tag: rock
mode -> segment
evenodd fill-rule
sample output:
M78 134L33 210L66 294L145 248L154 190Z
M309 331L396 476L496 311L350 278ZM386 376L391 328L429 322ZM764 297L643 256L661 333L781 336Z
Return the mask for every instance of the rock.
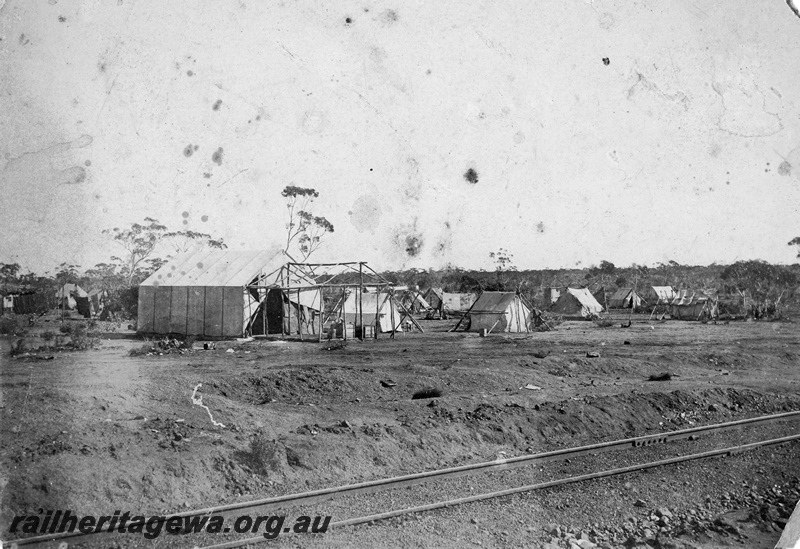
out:
M655 511L655 513L657 517L666 517L670 519L673 518L673 514L666 508L661 508Z
M545 528L546 532L552 536L559 537L561 536L561 530L558 524L554 523L548 523Z
M714 412L718 411L718 407L716 405L712 404L708 406L708 411L713 412Z
M578 541L576 545L582 549L594 549L598 546L592 542L591 541L582 539L583 540Z
M635 507L646 507L647 503L643 500L638 498L634 504Z

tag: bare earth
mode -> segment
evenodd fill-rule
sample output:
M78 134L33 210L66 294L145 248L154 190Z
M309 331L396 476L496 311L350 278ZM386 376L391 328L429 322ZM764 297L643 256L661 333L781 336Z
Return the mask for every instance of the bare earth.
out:
M616 439L791 410L800 410L800 328L790 322L710 324L676 321L661 323L639 319L629 328L600 328L589 322L566 322L551 332L518 335L445 333L454 322L423 322L426 332L362 342L350 340L342 349L326 350L326 344L280 340L218 343L216 350L203 350L199 341L190 353L132 357L127 353L143 344L134 340L105 340L93 351L56 353L53 360L9 357L12 338L0 339L2 437L0 538L8 541L12 517L45 509L69 509L76 514L111 515L116 509L144 515L166 513ZM800 449L794 444L721 459L714 459L536 492L315 535L281 537L271 543L283 546L527 547L570 547L570 536L603 546L676 547L772 547L780 535L781 521L800 487ZM344 503L326 502L307 512L342 519L687 453L797 433L800 421L761 430L745 429L711 440L659 447L640 453L618 453L456 483L388 493ZM189 547L237 539L232 535L163 536L152 541L128 533L72 546ZM677 519L703 513L714 528L659 529L654 511L663 507ZM426 387L442 390L440 398L411 400L413 393ZM191 397L199 383L198 393L219 425ZM759 519L752 510L767 505L776 509ZM669 372L670 380L648 381L649 376Z

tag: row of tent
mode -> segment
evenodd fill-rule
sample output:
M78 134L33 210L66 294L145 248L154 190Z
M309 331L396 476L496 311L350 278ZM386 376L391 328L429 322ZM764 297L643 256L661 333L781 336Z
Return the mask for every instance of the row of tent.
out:
M12 311L16 314L39 314L47 310L55 308L62 309L66 311L76 311L83 316L88 318L101 312L107 295L105 290L97 289L86 291L77 284L66 283L52 293L21 293L5 295L2 301L3 310Z
M363 330L373 327L380 332L403 331L405 322L416 322L410 314L435 309L468 315L469 329L484 329L495 331L528 331L537 312L514 292L449 293L440 288L431 288L426 291L388 291L388 285L367 290L362 286L343 291L339 302L332 307L324 306L322 288L312 283L287 285L274 277L285 266L286 256L280 251L258 251L202 250L173 259L139 285L137 331L148 334L181 334L208 337L239 337L243 335L288 334L319 334L329 328L326 324L331 320ZM668 308L672 318L696 319L705 314L716 315L717 299L703 292L683 290L679 292L665 286L652 288L656 303ZM546 292L546 299L553 300L549 308L553 313L569 318L590 318L601 314L605 309L587 288L565 288ZM620 289L611 296L609 307L635 307L645 302L633 289ZM76 298L84 297L78 288L62 288L62 293Z
M608 298L599 292L593 295L586 289L577 290L570 288L563 290L556 288L547 288L545 294L551 305L550 310L557 314L572 315L578 306L574 301L580 301L583 307L580 315L586 317L598 314L604 310L597 297L601 297L607 304L607 309L637 309L646 305L653 306L653 313L668 314L674 319L687 320L695 320L705 317L714 318L718 316L721 303L731 313L739 312L738 298L728 299L720 299L716 292L685 289L677 290L669 286L651 286L646 299L632 288L620 288ZM569 294L575 297L567 308L564 297Z

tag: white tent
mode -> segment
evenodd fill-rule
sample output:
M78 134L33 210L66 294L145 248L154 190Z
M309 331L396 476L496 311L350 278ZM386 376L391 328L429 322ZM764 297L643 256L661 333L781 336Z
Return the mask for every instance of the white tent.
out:
M495 292L485 291L478 298L468 312L469 320L467 331L477 332L483 329L493 332L529 332L533 328L531 311L517 294L513 292Z
M552 308L552 312L566 316L578 316L587 318L598 315L604 310L587 288L576 289L574 288L567 288L565 292L560 296Z
M361 317L365 326L376 326L376 313L378 316L378 328L380 332L402 331L400 308L394 301L387 292L373 293L364 292L362 296L362 303L363 311L359 311L357 292L352 292L338 309L338 314L342 315L346 323L354 326L361 325Z

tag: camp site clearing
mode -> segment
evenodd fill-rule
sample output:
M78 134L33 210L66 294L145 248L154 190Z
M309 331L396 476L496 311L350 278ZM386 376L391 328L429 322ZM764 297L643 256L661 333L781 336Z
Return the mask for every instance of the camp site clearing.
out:
M2 523L7 529L11 514L34 510L44 493L61 494L58 507L82 514L101 514L113 508L163 514L575 446L800 409L800 333L793 322L735 322L659 321L625 312L608 328L585 320L567 320L549 331L517 333L517 321L500 326L496 319L505 310L525 313L525 304L501 293L476 300L476 329L451 331L458 319L419 321L425 330L343 340L266 337L195 340L190 350L141 353L141 339L103 339L96 350L56 353L51 360L6 357L13 340L3 337L2 463L15 474L8 477ZM275 539L278 546L339 547L392 545L398 534L423 546L432 540L452 539L454 548L478 541L484 546L542 546L549 542L548 525L601 532L609 547L623 547L625 515L647 522L653 509L668 508L674 516L696 516L712 526L714 517L740 511L778 486L788 495L796 490L800 449L792 444L718 460L709 460L497 500L315 536ZM519 485L622 465L626 457L591 457L513 473ZM786 432L776 428L759 433L745 432L674 446L653 447L643 459L652 460ZM372 499L385 511L442 500L435 486L421 486ZM730 534L709 529L695 535L667 528L661 538L694 543L693 547L715 547ZM736 523L752 547L767 547L780 536L760 520ZM363 511L328 502L317 510L340 520ZM230 308L238 331L244 318L241 286ZM492 490L499 481L469 479L474 494ZM236 538L219 535L189 540L200 547ZM578 312L593 305L582 294L564 305ZM162 536L158 547L185 547L186 540ZM43 318L31 329L33 337L59 320ZM117 547L139 547L142 540L118 536ZM435 387L439 397L415 400L414 394ZM376 296L366 307L380 308ZM481 331L498 324L485 338ZM314 311L313 301L300 305Z

